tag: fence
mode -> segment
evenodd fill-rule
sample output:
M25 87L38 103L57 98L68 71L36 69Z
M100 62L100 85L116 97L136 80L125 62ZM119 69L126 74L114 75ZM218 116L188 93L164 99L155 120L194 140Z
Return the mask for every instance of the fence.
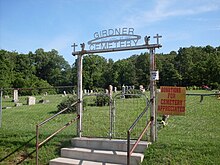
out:
M2 100L2 121L0 139L0 162L4 164L20 164L25 158L26 160L24 161L30 164L34 164L33 159L26 159L28 156L33 157L29 153L34 153L36 145L35 144L35 138L36 124L42 122L42 121L60 111L65 105L69 106L69 100L76 97L74 91L74 87L67 86L65 87L43 88L32 89L34 88L18 89L2 89L3 93ZM76 136L76 125L73 125L60 133L59 136L56 137L46 146L41 148L41 153L40 151L39 158L40 164L47 164L48 160L53 158L57 156L55 151L59 145L62 145L72 137ZM41 142L59 128L60 128L69 121L71 121L75 116L75 109L72 109L72 111L68 113L58 115L54 122L49 122L46 126L40 129L39 141ZM51 154L46 154L49 152Z

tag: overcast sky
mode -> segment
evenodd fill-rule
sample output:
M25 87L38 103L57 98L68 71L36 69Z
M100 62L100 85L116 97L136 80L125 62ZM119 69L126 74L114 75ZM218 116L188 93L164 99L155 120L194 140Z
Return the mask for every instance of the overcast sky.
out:
M186 0L182 1L178 0L0 0L0 49L4 49L10 51L16 51L20 53L27 53L30 51L34 52L37 48L42 48L46 51L55 49L71 64L75 61L75 57L71 56L72 50L71 45L74 43L78 44L82 43L86 43L86 49L88 49L87 41L94 39L93 34L98 31L117 28L130 27L135 29L134 33L143 36L139 42L140 44L144 43L144 36L151 35L150 43L155 43L153 36L158 33L163 36L161 40L162 48L155 51L158 53L168 53L171 51L178 51L179 47L200 46L210 45L215 47L220 45L220 0ZM138 54L144 50L134 51L113 53L99 54L107 58L111 58L115 60L126 58L134 54ZM75 49L81 49L79 47Z

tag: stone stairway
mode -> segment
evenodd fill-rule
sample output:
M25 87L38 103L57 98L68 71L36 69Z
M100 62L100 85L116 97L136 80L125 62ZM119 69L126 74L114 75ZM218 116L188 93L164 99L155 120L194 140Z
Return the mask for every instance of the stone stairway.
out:
M74 138L71 140L72 146L71 148L62 148L61 151L61 157L50 160L50 161L49 165L120 165L126 165L127 161L127 141L125 140L111 139L113 140L98 138L86 138L82 137L84 138ZM145 141L141 141L136 148L134 152L131 157L131 165L136 165L141 164L139 163L143 161L144 156L143 154L144 150L148 147L149 143ZM133 146L134 142L135 141L131 141L131 147Z

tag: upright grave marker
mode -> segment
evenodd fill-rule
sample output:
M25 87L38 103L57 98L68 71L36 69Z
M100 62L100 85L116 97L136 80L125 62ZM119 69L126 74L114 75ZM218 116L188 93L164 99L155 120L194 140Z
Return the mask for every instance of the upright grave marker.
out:
M158 112L159 114L168 115L185 115L185 111L186 93L186 88L184 87L177 87L167 86L163 86L160 88L160 92L158 98Z
M14 90L13 99L14 104L15 103L19 101L18 98L18 90Z

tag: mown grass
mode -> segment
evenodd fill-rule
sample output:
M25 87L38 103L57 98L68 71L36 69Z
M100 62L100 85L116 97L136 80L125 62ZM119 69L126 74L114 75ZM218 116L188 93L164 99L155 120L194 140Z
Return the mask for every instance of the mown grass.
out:
M220 100L213 96L205 96L203 100L200 104L200 97L196 96L187 96L187 110L185 116L172 116L169 118L168 125L164 128L159 131L158 136L157 142L152 145L146 150L143 165L215 165L220 164ZM197 93L204 93L204 91L197 91Z
M46 104L42 104L38 103L35 105L27 106L26 103L25 97L19 97L19 102L23 102L23 106L15 107L13 103L8 99L3 100L3 106L9 106L13 108L8 109L3 109L2 118L2 126L0 129L0 159L1 159L12 153L31 139L36 136L36 125L54 114L55 111L57 111L57 105L61 102L63 98L59 95L50 95L43 98L51 101ZM48 161L53 158L59 156L60 148L64 146L69 146L70 144L69 140L76 135L76 129L74 124L59 134L55 137L49 142L40 149L39 160L40 164L48 164ZM54 120L49 122L44 126L40 129L40 141L44 140L48 136L53 132L75 117L75 114L62 114ZM16 164L31 152L35 149L35 138L28 143L27 147L23 147L19 150L1 162L0 163L1 164L9 165ZM35 152L31 157L25 160L22 164L35 164ZM37 97L37 101L42 98L41 96Z
M164 128L159 131L157 142L152 145L146 150L143 164L184 164L218 164L220 160L220 101L214 97L206 96L201 104L200 101L200 97L191 96L187 96L187 111L185 116L173 116L169 118L169 124ZM11 153L16 149L35 136L35 125L53 114L57 110L57 106L63 99L60 95L48 96L45 98L51 101L46 104L38 104L31 106L25 105L25 98L21 98L24 105L20 107L14 107L13 103L9 100L4 100L3 106L12 106L12 109L3 109L2 126L0 129L0 159ZM145 102L141 99L135 98L137 99L118 99L116 103L115 136L117 138L126 138L126 131L143 109ZM96 136L109 137L109 106L99 107L92 105L90 105L85 108L83 118L83 136ZM70 139L76 136L76 125L73 124L42 147L39 152L39 164L48 164L49 160L60 155L60 149L66 146L70 146ZM51 133L75 117L75 114L62 114L53 121L44 126L40 130L41 140L48 136ZM35 140L32 140L27 147L20 150L0 163L1 164L15 164L25 155L35 149ZM29 159L25 160L24 164L35 164L35 152ZM146 123L146 116L139 123ZM205 91L196 91L197 94ZM132 137L136 137L137 135L133 133ZM41 99L40 95L37 99ZM141 127L137 124L137 128ZM135 131L140 132L140 130L136 130ZM92 98L91 103L94 101Z

